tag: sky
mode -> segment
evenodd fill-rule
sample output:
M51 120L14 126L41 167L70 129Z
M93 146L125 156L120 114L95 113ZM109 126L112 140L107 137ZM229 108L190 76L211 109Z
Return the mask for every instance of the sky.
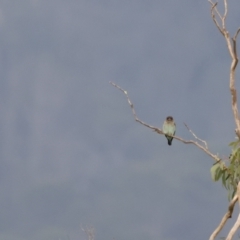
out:
M172 115L177 125L176 135L188 140L194 139L184 125L185 122L201 139L207 140L211 152L222 157L228 156L231 150L228 146L235 138L229 86L229 70L231 61L224 40L211 19L209 2L204 0L191 1L121 0L0 0L0 177L0 240L71 240L88 239L82 229L95 228L95 240L147 239L162 240L208 239L227 209L228 204L227 193L220 183L213 183L209 172L214 161L197 147L174 140L170 148L164 136L158 134L136 122L124 94L112 86L109 81L116 83L127 91L139 118L146 123L161 128L166 116ZM232 0L229 4L229 13L226 24L231 36L240 26L239 2ZM235 214L219 237L225 237L235 218ZM224 11L221 0L218 9ZM236 82L237 89L240 84Z

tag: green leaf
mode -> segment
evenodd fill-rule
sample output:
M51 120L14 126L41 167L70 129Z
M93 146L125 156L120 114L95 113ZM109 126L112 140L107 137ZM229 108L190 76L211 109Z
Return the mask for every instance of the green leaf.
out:
M211 167L210 171L212 180L214 181L218 181L216 180L216 176L217 170L221 169L219 168L219 164L215 164Z
M236 157L236 153L235 153L231 155L231 160L230 158L231 163L234 163L236 159L237 155Z
M215 180L216 181L218 181L222 175L224 171L219 167L216 171Z
M226 170L225 165L221 162L220 161L219 165L221 169L221 170L225 171Z
M222 168L224 167L222 163L216 163L218 164L214 164L211 168L210 170L212 179L214 181L218 181L222 175L224 173L222 172L226 172L224 171L227 170Z
M237 143L236 142L233 142L229 143L229 146L233 146Z
M240 149L238 149L236 155L237 160L239 161L240 157Z
M225 180L228 180L231 175L232 174L228 174Z
M234 162L231 162L228 168L231 174L233 175L235 171L235 166Z
M239 143L240 143L238 139L237 141L233 142L232 142L228 145L234 148L238 147Z
M223 171L222 178L222 183L225 188L226 188L226 175L225 177L226 173L225 175L226 171Z

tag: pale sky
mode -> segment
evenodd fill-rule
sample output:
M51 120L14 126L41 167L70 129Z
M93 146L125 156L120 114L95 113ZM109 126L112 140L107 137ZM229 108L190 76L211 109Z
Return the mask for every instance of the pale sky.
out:
M185 127L184 122L201 138L207 141L212 152L221 156L228 156L230 152L228 145L235 137L229 82L230 59L224 39L215 27L210 14L210 6L207 0L186 1L127 0L1 0L0 5L0 112L0 173L0 240L73 240L86 239L80 226L94 226L97 240L118 240L137 239L165 240L208 239L228 207L227 191L218 183L212 182L209 170L214 161L196 147L173 140L173 145L169 147L166 139L134 121L130 108L124 95L108 83L112 81L127 90L139 118L147 123L161 128L165 117L172 114L177 124L177 135L189 140L193 138ZM226 25L232 35L240 25L239 0L231 0L229 4L229 15ZM220 236L226 236L226 230ZM235 84L240 88L239 81Z

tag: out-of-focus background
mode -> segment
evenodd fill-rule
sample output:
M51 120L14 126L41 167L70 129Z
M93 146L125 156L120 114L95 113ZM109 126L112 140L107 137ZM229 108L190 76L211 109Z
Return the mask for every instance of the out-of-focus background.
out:
M207 0L188 1L124 0L1 0L0 5L0 195L0 240L74 240L87 239L80 227L94 227L97 240L145 239L164 240L207 239L227 209L227 193L220 185L212 182L209 170L214 161L196 147L173 140L173 145L169 148L166 138L135 122L125 96L108 82L113 81L128 91L140 119L159 128L167 115L172 115L177 123L177 135L187 139L193 138L185 127L183 121L201 138L207 140L211 151L224 157L230 153L228 143L234 140L234 125L229 88L229 74L230 60L224 39L214 25L210 15L210 6ZM227 26L232 36L240 25L239 1L229 1L229 12ZM223 12L221 0L218 9Z

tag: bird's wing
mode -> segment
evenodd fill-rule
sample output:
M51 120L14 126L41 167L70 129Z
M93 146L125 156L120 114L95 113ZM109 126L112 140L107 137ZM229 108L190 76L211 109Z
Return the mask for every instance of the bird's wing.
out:
M163 133L166 134L168 133L168 127L166 122L164 122L163 127Z

